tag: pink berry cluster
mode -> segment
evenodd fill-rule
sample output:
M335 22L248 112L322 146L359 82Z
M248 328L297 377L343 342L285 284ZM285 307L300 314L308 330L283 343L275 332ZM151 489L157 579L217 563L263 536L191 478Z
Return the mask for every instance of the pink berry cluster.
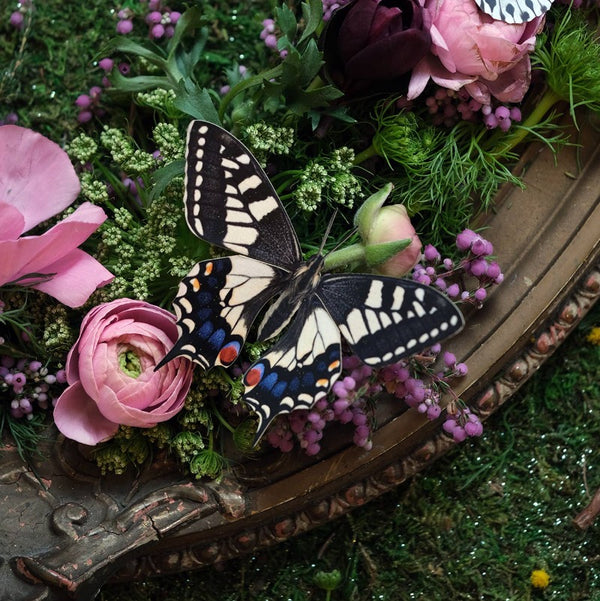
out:
M488 130L498 127L503 131L507 131L513 123L521 120L521 110L517 107L510 107L502 105L495 107L483 104L470 97L467 91L463 88L456 91L444 88L438 88L432 96L426 98L425 103L432 118L434 125L444 125L450 128L460 120L479 123L482 119Z
M262 23L263 28L260 34L260 39L263 40L266 47L272 50L277 50L277 45L278 41L276 33L276 25L273 19L268 18L263 20ZM279 52L281 58L285 58L288 52L285 48Z
M102 86L93 86L89 89L88 93L79 95L75 101L75 104L79 111L77 118L80 123L90 122L93 117L102 117L106 112L101 104L101 97L104 90L112 85L108 77L114 67L114 62L112 58L105 57L98 62L98 65L103 72L102 81ZM125 62L120 62L117 67L120 73L125 76L129 74L131 69L129 64Z
M148 7L150 12L146 15L145 20L149 27L149 35L150 39L172 38L174 34L176 24L181 16L180 12L171 10L167 7L161 7L161 0L149 0Z
M354 430L353 442L368 451L372 447L371 436L371 422L369 400L381 390L381 386L375 379L373 369L361 363L358 358L351 356L343 359L343 369L346 375L334 384L331 398L322 398L309 410L299 410L279 418L267 434L267 441L274 447L284 452L292 451L296 440L309 456L316 455L321 449L320 442L323 436L323 431L328 423L337 422L344 424L352 423Z
M444 431L451 435L456 442L461 442L468 437L479 437L483 432L483 426L478 416L470 411L469 407L464 407L450 406L447 412L447 418L442 427Z
M147 25L149 38L154 40L164 38L169 38L173 36L176 23L181 16L180 12L171 10L162 4L162 0L140 0L140 4L144 5L147 12L144 18ZM130 8L125 8L118 11L117 15L118 19L116 30L119 34L126 35L132 32L134 27L133 19L137 14Z
M486 106L482 107L483 121L488 129L492 129L499 128L505 132L509 130L513 122L520 122L522 117L520 109L517 107L509 107L502 105L500 105L493 110L491 106Z
M33 0L20 0L17 5L17 10L13 11L10 16L9 21L11 25L15 28L19 30L23 29L25 21L25 17L29 11L33 9Z
M103 89L99 86L92 86L89 90L87 94L80 94L75 101L75 104L79 111L77 118L80 123L87 123L95 116L101 117L105 112L100 104L101 96Z
M441 345L435 344L429 349L422 353L382 368L378 372L378 378L382 383L385 390L390 394L403 401L410 407L425 415L431 420L435 420L441 415L442 411L440 404L442 393L449 388L449 384L452 379L466 375L468 371L466 364L462 363L457 363L455 355L446 351L443 356L444 369L435 373L431 367L436 361L441 351Z
M415 266L412 276L414 280L426 285L432 285L444 292L451 298L471 303L480 306L487 296L487 291L490 286L500 284L504 278L498 263L490 258L493 252L493 245L477 233L469 229L465 229L456 237L456 248L465 255L460 261L456 262L449 258L443 258L434 246L428 244L423 251L422 261ZM476 284L472 284L474 278Z
M66 380L66 371L62 369L52 374L42 363L36 360L17 359L3 354L0 358L0 397L12 397L10 404L10 413L12 417L32 419L36 408L44 410L52 406L54 400L58 395L53 393L52 388L57 384L64 384Z

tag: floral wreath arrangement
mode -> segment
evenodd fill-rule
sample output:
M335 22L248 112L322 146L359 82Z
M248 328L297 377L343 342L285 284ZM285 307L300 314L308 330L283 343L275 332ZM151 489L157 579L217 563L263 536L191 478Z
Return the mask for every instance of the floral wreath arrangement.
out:
M501 1L502 14L489 15L472 0L309 0L242 15L243 8L168 6L161 0L130 1L115 10L116 37L104 44L93 67L99 83L73 101L81 131L66 142L66 150L40 134L18 125L15 113L6 114L0 130L0 422L24 454L34 451L45 424L53 420L63 436L93 447L90 455L103 472L119 473L167 452L195 477L218 478L229 461L227 447L249 454L268 447L317 455L332 422L346 424L355 445L370 450L377 398L385 393L439 423L456 442L482 433L480 418L452 394L451 382L468 371L439 341L463 324L454 303L478 309L503 276L488 240L468 227L475 214L493 208L493 198L501 184L523 185L511 171L522 142L538 138L555 150L568 141L554 107L565 106L574 120L577 106L600 111L600 45L592 27L597 3L557 3L549 12L511 23L515 5ZM412 323L420 343L366 361L363 339L372 344L378 331L403 330L394 319ZM35 19L35 3L22 0L9 18L15 48L22 44ZM246 52L228 56L232 38L218 23L245 22ZM346 281L338 302L319 303L326 287ZM269 379L269 403L254 401L250 390ZM340 348L319 368L332 339ZM282 390L293 384L299 391L290 403ZM266 288L283 293L270 306ZM435 312L452 326L441 332ZM257 335L254 318L267 312ZM286 251L296 263L286 272ZM284 330L300 302L299 316Z

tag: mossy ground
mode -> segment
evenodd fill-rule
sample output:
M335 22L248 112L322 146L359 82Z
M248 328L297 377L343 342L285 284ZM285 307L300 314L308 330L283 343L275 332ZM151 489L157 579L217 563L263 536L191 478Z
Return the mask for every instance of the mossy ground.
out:
M320 570L340 570L345 580L332 594L331 600L448 601L456 600L515 601L540 599L560 601L600 601L600 522L582 533L573 526L572 519L589 502L591 494L600 486L600 347L585 341L591 327L600 325L599 304L571 337L518 394L486 423L483 437L461 445L406 484L333 523L271 549L212 568L134 584L104 587L101 601L165 600L239 601L324 600L326 592L313 585L313 576ZM550 574L550 585L544 589L534 589L529 581L532 570L543 569Z

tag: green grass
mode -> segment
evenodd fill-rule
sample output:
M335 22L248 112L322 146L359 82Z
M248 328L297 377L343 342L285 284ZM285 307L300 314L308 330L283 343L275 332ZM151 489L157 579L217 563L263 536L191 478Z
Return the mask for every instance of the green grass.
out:
M574 528L572 518L589 502L590 496L600 485L600 348L584 340L591 326L600 325L600 304L523 390L486 422L482 439L464 443L406 484L333 523L271 549L215 567L124 586L106 586L100 597L101 601L172 600L233 601L324 600L326 593L312 583L316 571L339 569L345 577L342 585L332 593L331 600L449 601L456 600L515 601L527 600L600 601L600 522L583 533ZM548 571L552 580L546 590L533 589L529 580L533 568Z

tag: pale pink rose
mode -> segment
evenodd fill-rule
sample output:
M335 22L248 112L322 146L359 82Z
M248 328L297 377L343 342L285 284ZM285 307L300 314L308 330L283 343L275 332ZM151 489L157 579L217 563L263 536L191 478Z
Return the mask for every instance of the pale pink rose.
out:
M418 0L423 8L424 20L431 34L432 43L429 54L417 64L412 73L408 93L409 100L415 98L423 92L430 78L440 86L455 90L463 87L474 99L483 104L489 104L492 96L502 102L520 102L530 85L530 53L534 50L536 38L544 23L544 17L538 17L527 23L519 24L509 24L493 19L478 9L473 0Z
M79 181L66 153L56 144L43 136L28 129L12 125L0 126L0 286L9 283L29 286L49 294L64 304L73 307L83 305L94 290L112 280L114 276L92 257L78 248L106 219L104 211L90 203L85 202L70 215L39 236L23 236L24 233L70 206L79 194Z
M397 204L385 206L378 211L373 219L366 243L375 244L409 239L413 240L409 246L375 268L377 272L384 275L399 277L409 272L419 260L421 252L422 244L411 222L404 205Z
M142 301L127 299L120 299L94 307L82 321L80 336L68 355L66 367L68 387L58 399L54 411L54 420L59 430L67 437L85 444L93 445L110 438L117 432L119 425L148 428L173 417L182 409L192 380L193 363L184 358L176 358L155 372L155 367L172 347L178 336L175 317L166 310Z

